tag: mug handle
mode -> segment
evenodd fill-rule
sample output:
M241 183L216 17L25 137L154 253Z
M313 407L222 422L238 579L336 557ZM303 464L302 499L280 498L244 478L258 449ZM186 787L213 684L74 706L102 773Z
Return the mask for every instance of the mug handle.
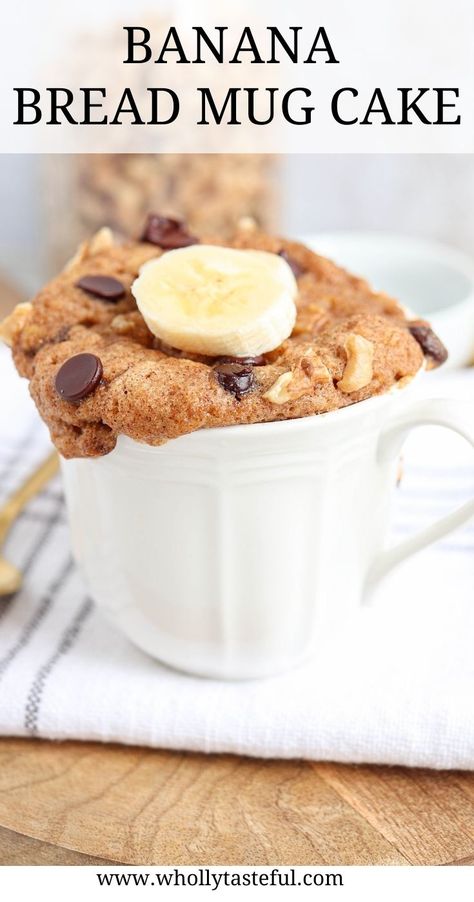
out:
M469 417L472 416L472 405L468 402L444 399L433 399L426 401L415 401L404 413L400 414L385 427L379 439L377 450L377 462L383 463L399 455L403 444L408 434L413 428L424 425L436 425L445 427L465 438L474 449L474 427L468 424ZM439 519L433 524L394 546L381 551L370 568L366 583L365 599L369 599L375 585L398 563L446 535L474 516L474 498L452 512Z

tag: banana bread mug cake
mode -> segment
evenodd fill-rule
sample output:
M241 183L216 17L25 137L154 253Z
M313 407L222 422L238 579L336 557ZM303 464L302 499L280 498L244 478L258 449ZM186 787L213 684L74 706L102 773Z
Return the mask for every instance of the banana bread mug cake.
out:
M320 648L330 630L339 630L358 610L371 585L397 561L453 527L453 517L388 552L383 547L401 443L411 426L434 421L470 436L452 402L413 402L406 388L418 371L442 364L447 353L427 323L410 318L396 302L301 245L242 227L230 241L194 236L178 221L151 215L141 240L119 244L106 229L80 248L74 260L29 304L19 305L3 325L2 336L11 344L17 369L30 380L31 393L61 455L73 548L91 593L116 626L145 651L173 667L208 677L244 678L263 676L289 668ZM468 517L466 504L455 522Z
M3 324L1 336L11 344L18 372L29 379L32 396L63 458L105 455L114 448L119 433L153 446L201 428L298 418L335 410L382 393L414 376L422 365L439 366L447 352L426 323L411 320L393 299L371 290L368 284L299 244L243 228L229 242L191 236L181 222L151 215L140 242L117 243L105 228L81 248L65 270L39 293L32 303L20 305Z

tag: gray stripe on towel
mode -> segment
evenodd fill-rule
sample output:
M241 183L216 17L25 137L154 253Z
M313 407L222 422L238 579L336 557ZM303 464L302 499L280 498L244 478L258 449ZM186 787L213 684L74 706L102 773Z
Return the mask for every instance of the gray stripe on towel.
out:
M25 647L41 624L73 568L73 562L69 555L67 559L45 593L42 597L38 606L30 619L23 629L19 637L0 660L0 681L11 663L16 657Z
M48 516L41 518L45 528L40 530L24 561L19 567L24 577L26 575L43 549L48 539L53 528L61 522L64 508L62 498L57 504L53 513ZM6 615L13 603L18 600L18 593L10 597L1 601L0 612L0 622ZM20 595L22 590L20 588Z
M24 723L25 728L30 736L37 735L40 709L46 683L48 678L59 660L67 654L76 642L82 630L83 626L93 609L93 602L86 597L74 618L64 632L55 651L38 672L32 684L26 701Z

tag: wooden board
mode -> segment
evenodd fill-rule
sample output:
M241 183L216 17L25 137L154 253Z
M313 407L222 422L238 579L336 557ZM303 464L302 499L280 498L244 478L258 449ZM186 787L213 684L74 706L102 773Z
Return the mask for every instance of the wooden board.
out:
M379 864L474 864L474 774L433 772L383 767L357 767L306 762L265 761L231 756L209 756L84 743L50 743L37 740L7 739L0 741L0 864L87 864L109 862L140 865Z

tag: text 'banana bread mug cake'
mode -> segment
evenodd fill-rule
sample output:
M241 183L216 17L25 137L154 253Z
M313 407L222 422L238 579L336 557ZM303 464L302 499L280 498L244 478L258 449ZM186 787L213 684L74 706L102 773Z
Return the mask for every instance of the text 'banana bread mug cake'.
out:
M230 241L193 237L181 222L151 215L140 241L120 243L105 229L81 247L66 269L29 304L19 305L2 326L2 335L11 345L18 372L30 380L31 393L61 455L74 550L95 599L134 642L161 661L190 672L213 677L244 678L267 675L297 664L324 642L325 631L354 615L367 591L391 565L451 529L474 512L466 508L397 548L384 551L389 499L402 440L413 425L436 422L460 432L474 444L461 403L444 401L413 402L406 387L419 372L442 364L447 353L426 322L411 319L395 301L301 245L263 234L244 224Z

